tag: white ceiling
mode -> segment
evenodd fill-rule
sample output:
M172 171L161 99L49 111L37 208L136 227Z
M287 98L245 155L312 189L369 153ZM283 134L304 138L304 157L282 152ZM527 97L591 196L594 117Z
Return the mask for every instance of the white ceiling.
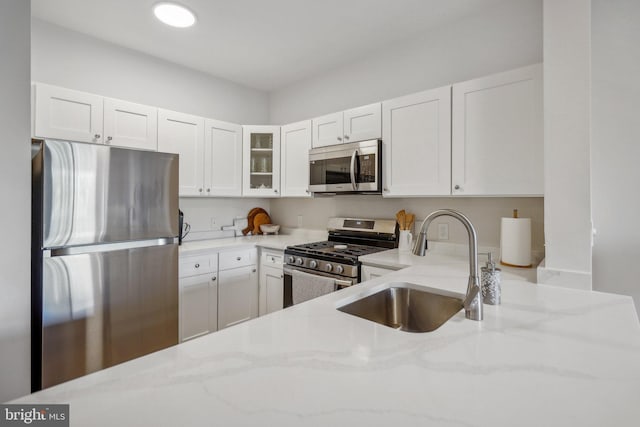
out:
M156 20L152 13L152 6L157 0L32 0L32 14L37 18L123 46L254 88L271 91L337 67L364 56L382 46L402 41L435 26L443 25L505 0L179 0L195 12L198 21L194 27L186 29L168 27Z

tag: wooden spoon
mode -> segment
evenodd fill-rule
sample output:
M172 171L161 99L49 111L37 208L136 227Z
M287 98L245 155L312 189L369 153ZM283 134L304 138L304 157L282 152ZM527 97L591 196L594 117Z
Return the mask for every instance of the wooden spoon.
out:
M415 220L415 215L413 214L408 214L406 217L406 221L408 225L407 224L405 230L411 230L412 227Z
M405 222L405 216L406 214L404 209L402 210L397 212L396 214L396 218L399 225L400 230L404 230Z

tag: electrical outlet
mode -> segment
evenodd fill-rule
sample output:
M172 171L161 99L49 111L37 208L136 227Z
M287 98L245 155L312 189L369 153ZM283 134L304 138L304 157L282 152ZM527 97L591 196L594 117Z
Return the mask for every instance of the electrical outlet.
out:
M211 217L210 222L210 227L212 230L216 229L216 219L213 217Z
M302 228L303 220L303 215L298 215L297 218L297 226L298 228Z
M442 224L438 224L438 240L448 240L449 238L449 228L448 224L444 223L440 223Z

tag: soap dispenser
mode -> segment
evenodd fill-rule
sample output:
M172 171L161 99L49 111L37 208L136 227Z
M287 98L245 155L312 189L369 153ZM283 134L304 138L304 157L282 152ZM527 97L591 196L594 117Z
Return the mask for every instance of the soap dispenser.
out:
M488 260L485 267L481 267L481 285L482 289L483 303L493 305L499 305L501 302L501 271L496 265L492 258L492 255L489 251L488 256Z

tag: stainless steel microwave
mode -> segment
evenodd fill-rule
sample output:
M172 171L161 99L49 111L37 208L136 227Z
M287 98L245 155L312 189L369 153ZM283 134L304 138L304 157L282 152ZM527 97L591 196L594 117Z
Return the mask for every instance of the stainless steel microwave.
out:
M314 193L327 194L353 194L357 193L368 194L381 194L382 186L382 164L381 160L382 144L381 140L370 140L359 142L342 144L316 148L309 150L310 174L310 191Z

